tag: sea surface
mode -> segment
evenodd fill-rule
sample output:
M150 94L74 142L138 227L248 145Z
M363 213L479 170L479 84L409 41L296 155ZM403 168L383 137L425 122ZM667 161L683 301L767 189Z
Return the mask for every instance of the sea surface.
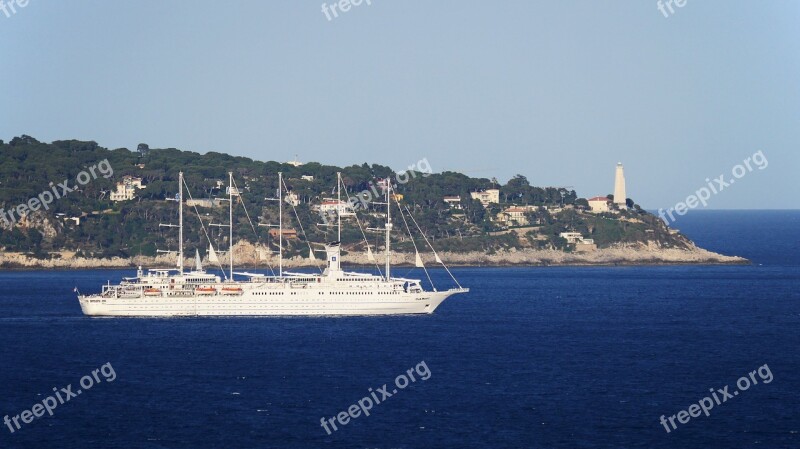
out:
M694 210L674 225L704 248L751 258L752 266L469 268L452 270L471 293L450 298L431 316L347 318L192 319L93 319L82 316L72 287L88 292L135 273L131 270L13 271L0 273L0 415L17 416L66 386L83 392L13 433L0 423L0 448L578 448L799 448L800 444L800 248L799 211L735 212ZM320 421L335 416L384 387L391 395L328 435ZM728 386L731 396L705 413L667 431L660 418L671 417ZM416 379L401 390L394 382L398 376L409 378L409 369ZM433 270L436 285L448 287L446 272ZM749 389L738 391L737 381L746 376Z

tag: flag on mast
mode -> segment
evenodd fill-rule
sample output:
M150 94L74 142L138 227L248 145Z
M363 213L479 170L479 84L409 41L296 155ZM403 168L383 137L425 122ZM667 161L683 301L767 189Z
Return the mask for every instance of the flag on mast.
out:
M368 245L367 250L367 257L369 261L374 261L376 260L373 253L372 252L370 247Z
M440 264L444 264L440 257L439 257L437 253L434 253L435 257L435 261Z
M421 258L419 253L417 252L415 252L415 266L418 268L424 268L424 265Z

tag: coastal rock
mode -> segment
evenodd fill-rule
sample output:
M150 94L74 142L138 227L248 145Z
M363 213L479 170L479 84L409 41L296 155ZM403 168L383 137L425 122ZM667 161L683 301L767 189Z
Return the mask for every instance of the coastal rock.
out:
M491 254L476 252L453 253L449 252L438 253L441 259L450 266L573 266L703 264L748 264L748 260L741 257L718 254L692 245L685 249L673 248L661 248L654 245L638 244L627 244L584 253L571 253L548 249L544 250L525 249L512 251L501 250ZM155 257L143 256L104 259L75 257L70 253L61 253L58 258L36 259L22 253L0 253L0 267L15 268L89 269L94 268L119 268L141 266L153 268L157 267L170 268L175 267L177 263L175 256L161 255ZM277 266L278 258L263 247L258 247L248 242L239 242L234 249L236 266L242 269L252 268L259 269ZM348 252L342 257L347 265L373 266L382 264L381 256L377 254L378 262L369 261L365 252ZM284 258L283 264L285 268L324 266L324 259L319 259L315 262L303 257ZM398 265L414 265L414 253L392 253L392 263ZM227 267L228 258L221 255L219 265L203 260L206 268ZM423 254L422 259L428 267L438 266L432 254ZM194 259L186 258L185 267L193 267Z

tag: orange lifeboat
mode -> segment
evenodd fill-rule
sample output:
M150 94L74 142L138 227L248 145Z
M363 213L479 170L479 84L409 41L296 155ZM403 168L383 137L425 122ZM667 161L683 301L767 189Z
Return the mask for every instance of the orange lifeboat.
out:
M213 295L217 293L216 289L212 287L199 287L195 289L195 293L199 295Z
M146 288L144 291L144 295L147 296L160 296L162 295L162 291L160 289L156 288Z
M220 293L224 295L241 295L243 292L242 288L237 286L226 286L226 287L221 288Z

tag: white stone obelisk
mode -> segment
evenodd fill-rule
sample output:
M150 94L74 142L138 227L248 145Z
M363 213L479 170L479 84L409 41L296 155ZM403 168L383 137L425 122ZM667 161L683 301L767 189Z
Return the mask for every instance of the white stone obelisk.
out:
M616 167L615 181L614 194L614 203L621 209L627 209L626 202L626 189L623 164L619 162Z

